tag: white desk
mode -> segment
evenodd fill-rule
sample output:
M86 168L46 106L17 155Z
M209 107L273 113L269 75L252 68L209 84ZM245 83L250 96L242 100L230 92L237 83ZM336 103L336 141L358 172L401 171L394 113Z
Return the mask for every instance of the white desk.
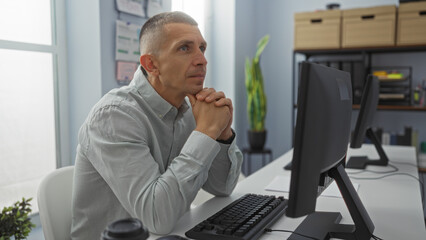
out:
M408 176L398 175L376 180L351 180L360 184L358 193L375 226L374 235L386 240L426 240L426 235L419 182ZM291 150L268 165L248 177L239 183L231 196L223 198L216 197L188 212L181 218L172 233L184 236L185 232L224 207L239 197L247 193L254 193L272 195L281 195L288 198L288 194L284 193L265 191L264 187L268 184L278 175L290 175L290 171L286 171L282 168L293 158ZM391 146L384 146L385 151L389 158L391 163L399 168L399 172L410 174L418 178L418 173L416 159L415 149L411 147ZM352 223L349 213L342 198L318 197L316 211L340 211L343 217L341 223ZM284 216L270 228L277 229L294 230L302 221L304 217L294 219ZM374 159L378 157L373 145L363 145L362 149L348 149L348 155L366 155ZM285 239L291 234L280 232L271 232L263 235L260 239ZM384 175L366 172L350 175L358 177L375 177ZM387 167L370 166L366 169L378 171L387 171L393 168ZM151 234L150 240L159 237ZM352 170L348 169L347 173L360 171Z

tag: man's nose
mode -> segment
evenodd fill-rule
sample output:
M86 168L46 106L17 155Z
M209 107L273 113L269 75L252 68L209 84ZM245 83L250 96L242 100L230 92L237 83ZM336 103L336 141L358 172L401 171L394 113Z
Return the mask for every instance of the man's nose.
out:
M197 52L195 57L194 58L194 65L203 65L203 66L207 65L207 59L206 59L204 54L201 50Z

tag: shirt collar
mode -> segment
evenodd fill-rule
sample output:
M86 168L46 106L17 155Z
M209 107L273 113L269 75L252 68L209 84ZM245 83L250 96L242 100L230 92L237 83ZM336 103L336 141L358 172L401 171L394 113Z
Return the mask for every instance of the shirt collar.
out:
M131 85L135 86L139 93L149 104L158 117L162 119L175 107L168 102L158 94L143 74L139 66L137 70L134 75L133 79L130 84ZM185 100L178 111L184 113L190 108Z

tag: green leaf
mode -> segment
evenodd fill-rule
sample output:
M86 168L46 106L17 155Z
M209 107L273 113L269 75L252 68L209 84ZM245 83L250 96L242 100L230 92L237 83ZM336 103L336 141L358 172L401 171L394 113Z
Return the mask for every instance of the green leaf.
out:
M261 40L260 39L257 45L257 49L254 60L256 61L254 62L259 62L259 59L261 54L265 48L269 41L269 35L264 36Z
M266 96L264 91L263 82L263 77L262 72L260 66L260 56L265 48L269 40L269 35L265 35L258 43L257 45L256 56L252 59L246 58L245 63L245 81L247 96L247 108L248 118L251 130L259 131L263 131L265 126L266 106Z
M252 87L252 83L253 81L252 76L253 78L252 73L252 71L249 59L247 58L246 57L245 72L246 79L245 83L247 92L248 90L249 92Z

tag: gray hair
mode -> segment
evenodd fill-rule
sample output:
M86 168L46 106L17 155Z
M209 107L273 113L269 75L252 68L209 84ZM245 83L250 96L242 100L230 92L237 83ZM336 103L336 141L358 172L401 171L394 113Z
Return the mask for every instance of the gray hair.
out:
M140 51L141 55L149 53L158 55L161 43L165 40L163 35L163 28L166 24L175 23L183 23L195 26L198 26L197 22L191 17L183 12L176 11L174 12L166 12L155 15L147 20L141 29L139 38L140 46ZM145 70L141 65L141 69L146 78L148 76Z

